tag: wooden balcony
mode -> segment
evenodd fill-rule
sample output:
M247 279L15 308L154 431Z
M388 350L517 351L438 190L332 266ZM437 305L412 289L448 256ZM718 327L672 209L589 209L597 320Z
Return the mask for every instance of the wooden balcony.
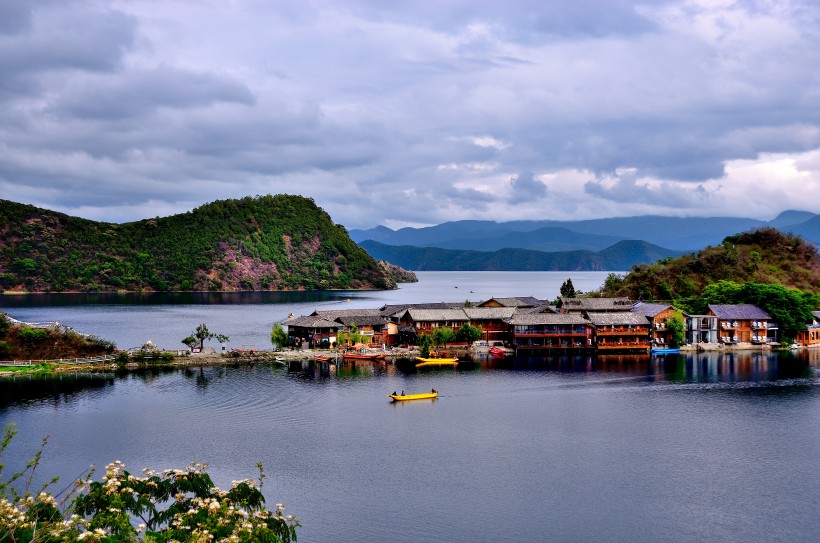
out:
M596 334L599 336L626 335L649 335L649 328L600 328L596 330Z

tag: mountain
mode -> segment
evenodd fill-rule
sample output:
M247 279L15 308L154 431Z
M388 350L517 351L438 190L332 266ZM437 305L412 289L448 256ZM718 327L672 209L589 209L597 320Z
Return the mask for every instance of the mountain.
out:
M195 290L228 291L245 290L376 289L395 288L395 282L386 275L382 267L350 239L344 227L334 224L329 215L308 198L286 195L267 196L211 202L184 214L120 224L92 221L0 199L0 289L35 292L137 290Z
M636 264L652 262L658 259L679 255L680 253L640 241L622 241L605 250L597 252L584 250L572 251L546 252L515 248L508 248L495 251L456 250L431 247L399 246L388 245L373 241L364 241L359 244L374 258L388 260L404 268L419 271L445 271L449 270L472 271L535 271L626 270Z
M600 250L620 240L643 240L656 245L680 251L692 251L711 245L720 244L725 237L743 231L770 226L789 232L801 233L808 242L820 243L820 232L810 225L817 215L803 211L785 211L769 222L749 218L727 217L678 217L644 216L573 221L513 221L500 223L492 221L455 221L424 228L403 228L395 231L382 226L367 230L350 230L351 239L359 243L369 239L391 245L411 245L421 247L436 247L452 249L493 250L508 247L551 251L584 249Z
M721 244L705 248L697 252L635 268L621 280L609 278L602 289L605 296L626 296L635 299L673 301L685 307L684 300L699 296L705 286L722 281L731 281L737 283L775 284L808 292L820 292L820 259L816 246L792 234L783 233L771 227L767 227L727 237Z

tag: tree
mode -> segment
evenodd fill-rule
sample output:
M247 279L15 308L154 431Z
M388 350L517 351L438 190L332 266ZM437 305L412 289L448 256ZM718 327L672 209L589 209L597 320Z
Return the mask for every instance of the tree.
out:
M430 349L432 341L430 336L426 334L423 334L418 337L418 344L420 356L424 358L428 357L430 353Z
M453 331L449 328L437 328L433 331L431 339L436 347L443 345L446 347L447 343L452 341L455 339L455 335Z
M191 336L189 336L182 340L183 343L190 346L195 345L198 341L200 351L204 348L204 341L214 339L221 343L229 342L229 337L224 335L210 332L205 324L203 323L198 326ZM195 340L189 344L190 339Z
M572 298L576 296L576 291L572 282L571 278L569 278L560 286L560 293L561 297L566 298Z
M482 331L481 327L473 326L469 324L465 324L457 330L455 334L456 340L465 342L468 346L482 337Z
M273 325L271 332L270 338L275 350L278 350L284 347L288 342L288 336L281 324L277 323Z
M666 327L670 332L669 339L670 347L677 348L685 343L685 323L681 313L676 312L666 320Z

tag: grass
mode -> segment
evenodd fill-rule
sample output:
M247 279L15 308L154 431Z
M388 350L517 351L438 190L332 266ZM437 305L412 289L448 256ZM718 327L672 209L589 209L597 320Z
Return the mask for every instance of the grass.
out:
M11 373L20 375L49 373L54 370L54 365L47 363L45 364L41 364L29 366L0 366L0 373Z

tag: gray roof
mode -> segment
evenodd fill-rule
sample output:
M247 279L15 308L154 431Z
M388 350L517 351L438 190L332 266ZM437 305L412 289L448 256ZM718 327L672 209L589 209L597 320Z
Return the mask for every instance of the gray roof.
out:
M580 315L572 314L540 313L519 313L507 320L508 324L515 325L551 325L555 324L562 325L590 325L589 321Z
M475 307L473 308L464 308L463 310L468 317L472 320L493 319L506 319L511 317L515 312L515 307Z
M820 320L820 311L812 311L812 315L813 315L815 319Z
M766 320L771 319L770 315L762 309L757 306L750 304L735 304L731 305L709 304L708 309L721 320L750 320L761 319Z
M401 304L387 305L382 306L378 311L383 316L398 316L411 308L424 309L449 309L463 307L464 302L440 302L436 303Z
M671 308L672 306L668 304L660 304L644 302L638 302L630 311L641 314L647 317L654 317L662 312L667 309Z
M561 298L561 309L565 311L630 311L634 303L628 298L622 296L617 298Z
M418 322L462 321L467 321L469 320L463 308L459 309L424 309L410 308L408 312L411 320Z
M641 325L648 326L647 318L643 314L628 312L613 312L609 313L588 313L588 318L595 326L624 325Z
M376 316L380 315L380 310L376 308L360 308L358 309L326 310L315 310L311 315L321 316L330 320L334 320L340 317L359 316Z
M543 304L538 306L530 308L518 308L517 313L525 314L550 313L559 313L560 311L558 307L548 304Z
M387 318L377 315L373 316L361 315L356 315L354 316L341 316L334 319L338 322L346 326L349 326L354 324L358 326L381 326L387 323Z
M479 305L494 301L500 304L504 307L532 307L543 304L545 301L530 296L525 297L514 297L492 298L483 302Z
M311 315L309 316L302 316L285 320L283 324L287 325L289 327L320 328L333 328L337 329L341 327L339 323L331 321L320 316Z

